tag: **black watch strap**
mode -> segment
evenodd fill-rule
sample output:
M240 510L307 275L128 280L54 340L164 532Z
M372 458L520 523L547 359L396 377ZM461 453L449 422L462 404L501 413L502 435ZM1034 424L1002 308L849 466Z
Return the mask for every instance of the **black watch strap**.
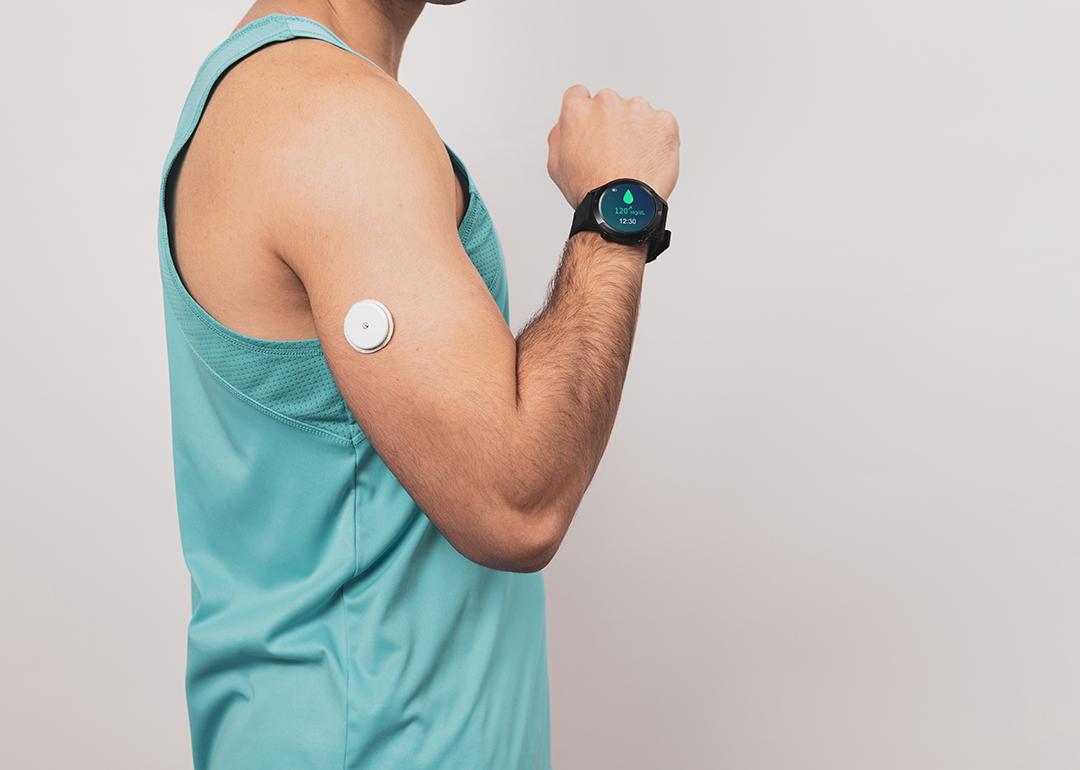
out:
M668 209L667 202L639 180L614 180L589 192L575 210L570 232L570 236L583 231L598 232L605 240L630 245L647 244L646 263L653 261L669 247L671 232L665 228ZM657 209L652 224L642 233L622 233L604 226L599 220L598 216L600 197L608 187L627 181L645 187L652 195Z

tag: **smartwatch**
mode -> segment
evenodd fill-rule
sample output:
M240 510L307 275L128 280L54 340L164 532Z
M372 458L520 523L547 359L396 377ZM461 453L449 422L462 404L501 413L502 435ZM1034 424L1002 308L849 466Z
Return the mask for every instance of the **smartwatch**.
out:
M671 233L665 229L668 207L666 201L647 185L639 180L625 178L612 181L589 192L575 210L570 236L583 231L598 232L604 240L631 245L649 244L645 262L651 262L669 246Z

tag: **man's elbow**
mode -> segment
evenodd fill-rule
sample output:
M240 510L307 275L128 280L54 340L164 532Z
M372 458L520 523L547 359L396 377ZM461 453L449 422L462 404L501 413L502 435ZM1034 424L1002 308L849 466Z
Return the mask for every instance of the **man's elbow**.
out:
M445 536L463 556L483 566L502 571L524 573L539 572L550 563L560 546L583 495L583 490L579 490L566 483L559 484L543 479L531 484L522 474L515 474L513 482L501 485L478 482L464 486L470 491L469 498L451 502L443 514L432 517L448 526L441 527Z
M532 573L542 570L550 563L558 550L565 535L572 512L553 507L540 510L503 512L499 515L490 517L493 529L484 539L489 545L475 561L491 568L509 572Z
M566 529L560 518L553 514L539 519L525 526L525 531L513 548L506 570L514 572L529 573L539 572L550 563L561 545Z

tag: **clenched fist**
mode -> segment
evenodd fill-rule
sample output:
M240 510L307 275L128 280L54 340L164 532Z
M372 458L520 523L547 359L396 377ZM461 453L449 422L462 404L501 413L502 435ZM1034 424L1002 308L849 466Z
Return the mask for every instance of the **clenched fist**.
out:
M675 186L679 170L679 131L677 121L670 112L654 109L643 97L624 99L611 89L602 89L592 97L586 87L575 84L564 93L560 118L549 134L548 172L572 207L577 207L589 191L615 178L633 178L645 182L666 200Z

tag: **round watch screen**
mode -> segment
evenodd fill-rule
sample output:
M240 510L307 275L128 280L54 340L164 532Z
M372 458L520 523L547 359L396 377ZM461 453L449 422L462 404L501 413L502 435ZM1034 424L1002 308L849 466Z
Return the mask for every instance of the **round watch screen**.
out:
M626 233L636 233L644 230L651 224L656 212L656 206L652 194L641 185L631 182L624 182L608 187L601 196L599 206L600 214L604 223L614 230Z

